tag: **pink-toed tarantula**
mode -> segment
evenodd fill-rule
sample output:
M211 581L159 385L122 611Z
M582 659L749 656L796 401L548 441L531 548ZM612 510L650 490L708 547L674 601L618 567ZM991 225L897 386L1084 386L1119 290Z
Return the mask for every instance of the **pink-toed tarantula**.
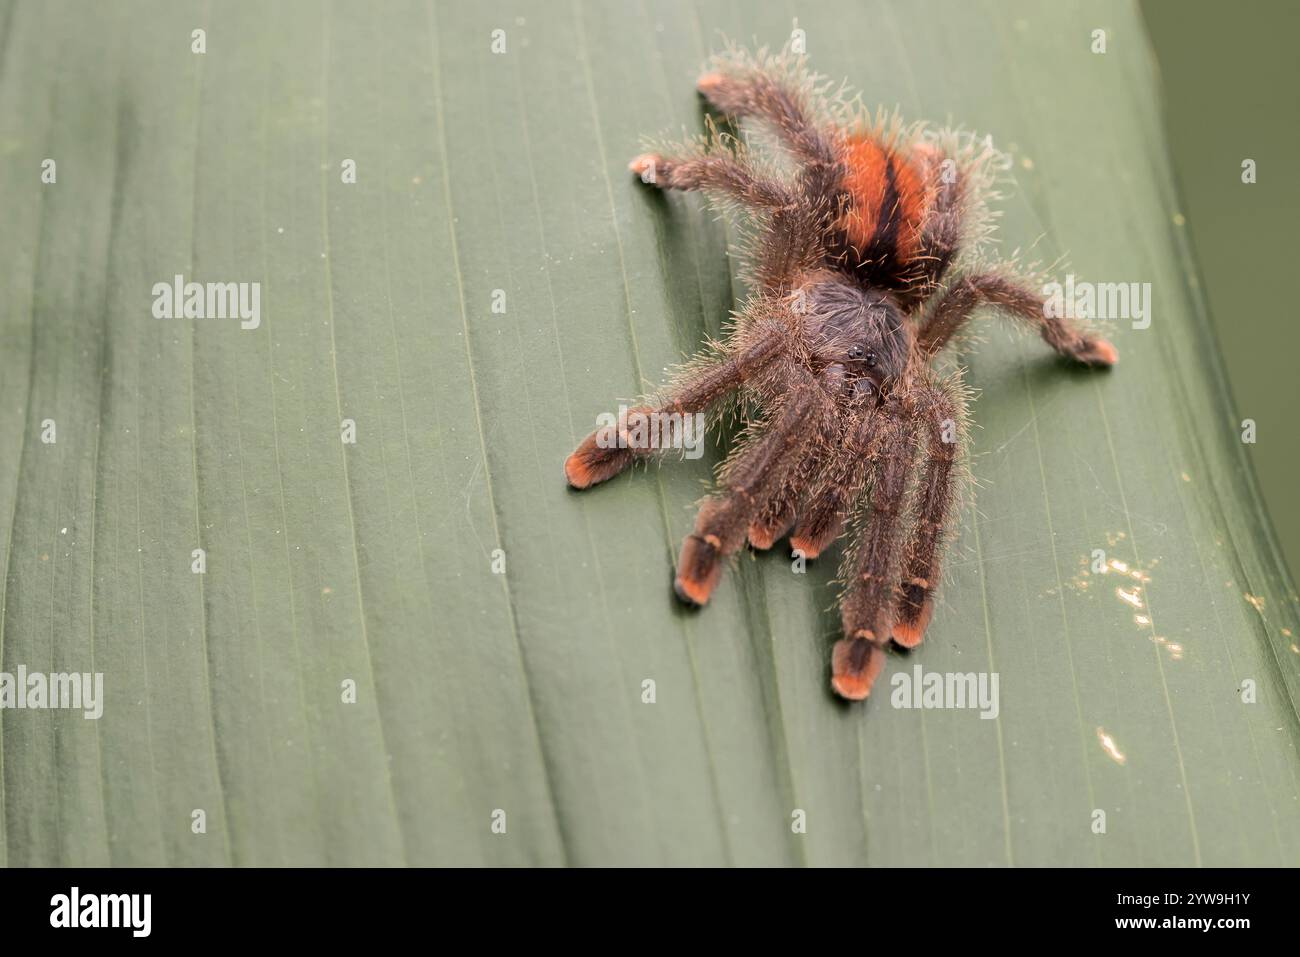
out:
M720 470L719 491L704 500L677 562L675 590L683 601L703 606L717 587L725 560L746 542L765 550L792 529L791 546L809 559L819 555L852 524L854 543L845 556L841 610L843 634L832 652L832 688L845 699L865 699L883 666L887 643L916 647L930 621L944 544L955 521L962 472L965 398L958 379L933 370L931 362L980 306L990 306L1038 331L1049 347L1079 363L1109 367L1117 361L1116 348L1049 314L1033 285L1009 266L972 267L968 253L986 232L995 153L986 141L867 116L788 57L729 53L697 81L712 107L732 118L757 121L782 144L793 164L787 173L724 135L674 156L646 153L631 161L630 169L660 189L703 190L753 214L747 261L751 293L726 342L688 364L671 388L632 411L643 416L702 413L738 393L756 410L743 441ZM617 425L591 434L565 461L566 478L577 489L605 481L669 443L659 431L651 439L629 427L630 412Z

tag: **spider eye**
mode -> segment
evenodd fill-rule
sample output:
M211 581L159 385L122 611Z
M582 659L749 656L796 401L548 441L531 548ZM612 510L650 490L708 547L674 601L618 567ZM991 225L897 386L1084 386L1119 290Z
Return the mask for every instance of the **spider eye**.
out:
M866 354L862 346L858 345L853 345L848 348L847 355L849 359L855 361L862 360Z
M862 358L868 368L873 368L877 365L878 359L877 355L873 352L867 352Z

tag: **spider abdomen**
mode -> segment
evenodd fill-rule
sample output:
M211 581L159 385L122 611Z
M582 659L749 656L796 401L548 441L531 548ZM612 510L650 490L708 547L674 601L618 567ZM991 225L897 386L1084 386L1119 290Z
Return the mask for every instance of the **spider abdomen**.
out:
M923 225L929 203L925 179L914 160L870 136L846 135L841 138L840 162L844 172L842 183L846 202L836 224L844 248L832 252L852 269L866 273L877 283L884 285L921 254Z

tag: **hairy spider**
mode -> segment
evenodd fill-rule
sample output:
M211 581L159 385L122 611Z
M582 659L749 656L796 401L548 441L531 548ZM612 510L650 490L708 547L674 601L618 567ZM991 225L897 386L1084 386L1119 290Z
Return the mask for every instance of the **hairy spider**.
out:
M967 399L958 374L940 374L931 363L981 306L990 306L1036 330L1057 353L1083 364L1108 367L1117 362L1116 348L1051 314L1028 277L1008 264L980 265L972 253L990 230L988 209L999 153L972 135L901 126L896 117L869 116L786 54L750 56L735 50L717 58L697 87L715 109L735 120L753 119L785 148L786 167L774 165L733 137L716 133L672 157L650 152L633 159L630 169L660 189L700 190L751 215L745 259L751 293L725 340L687 365L671 388L586 438L564 463L567 481L579 490L606 480L673 441L672 427L647 435L631 422L657 416L673 421L714 409L737 395L749 414L744 437L719 471L719 491L704 500L677 562L675 591L686 603L704 605L719 582L724 561L745 543L764 550L790 531L792 548L813 559L852 526L853 545L845 553L840 604L843 636L832 649L832 688L845 699L865 699L883 666L888 641L910 649L920 642L931 617L943 550L959 509Z

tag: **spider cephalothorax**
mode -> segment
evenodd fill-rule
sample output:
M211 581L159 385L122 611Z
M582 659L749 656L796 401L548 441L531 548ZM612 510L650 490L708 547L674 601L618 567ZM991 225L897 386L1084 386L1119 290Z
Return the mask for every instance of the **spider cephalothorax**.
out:
M861 116L786 56L751 58L733 51L699 79L699 89L715 108L735 119L752 119L769 128L795 163L791 176L764 167L744 145L724 135L675 156L642 154L629 167L662 189L702 190L754 214L746 259L752 291L726 342L687 365L671 388L633 412L671 417L714 410L738 393L752 411L743 439L719 472L720 491L704 500L678 561L674 588L683 601L706 604L721 576L724 560L745 544L766 550L784 535L805 558L815 558L852 526L854 544L846 551L840 604L843 632L832 653L832 687L845 698L864 699L881 669L889 641L911 648L921 641L931 615L944 544L954 524L961 485L966 402L959 378L935 372L931 362L980 306L991 306L1035 329L1059 353L1082 364L1111 366L1117 350L1043 309L1043 297L1009 265L975 266L971 251L984 236L995 153L986 141ZM566 478L577 489L603 481L668 444L669 428L655 441L630 441L626 416L616 426L591 434L565 461Z
M810 370L815 374L827 373L841 379L845 390L856 396L879 396L883 387L898 380L904 371L913 345L912 335L897 301L888 293L845 282L841 278L828 275L824 277L810 277L800 288L793 323L801 340L806 343Z

